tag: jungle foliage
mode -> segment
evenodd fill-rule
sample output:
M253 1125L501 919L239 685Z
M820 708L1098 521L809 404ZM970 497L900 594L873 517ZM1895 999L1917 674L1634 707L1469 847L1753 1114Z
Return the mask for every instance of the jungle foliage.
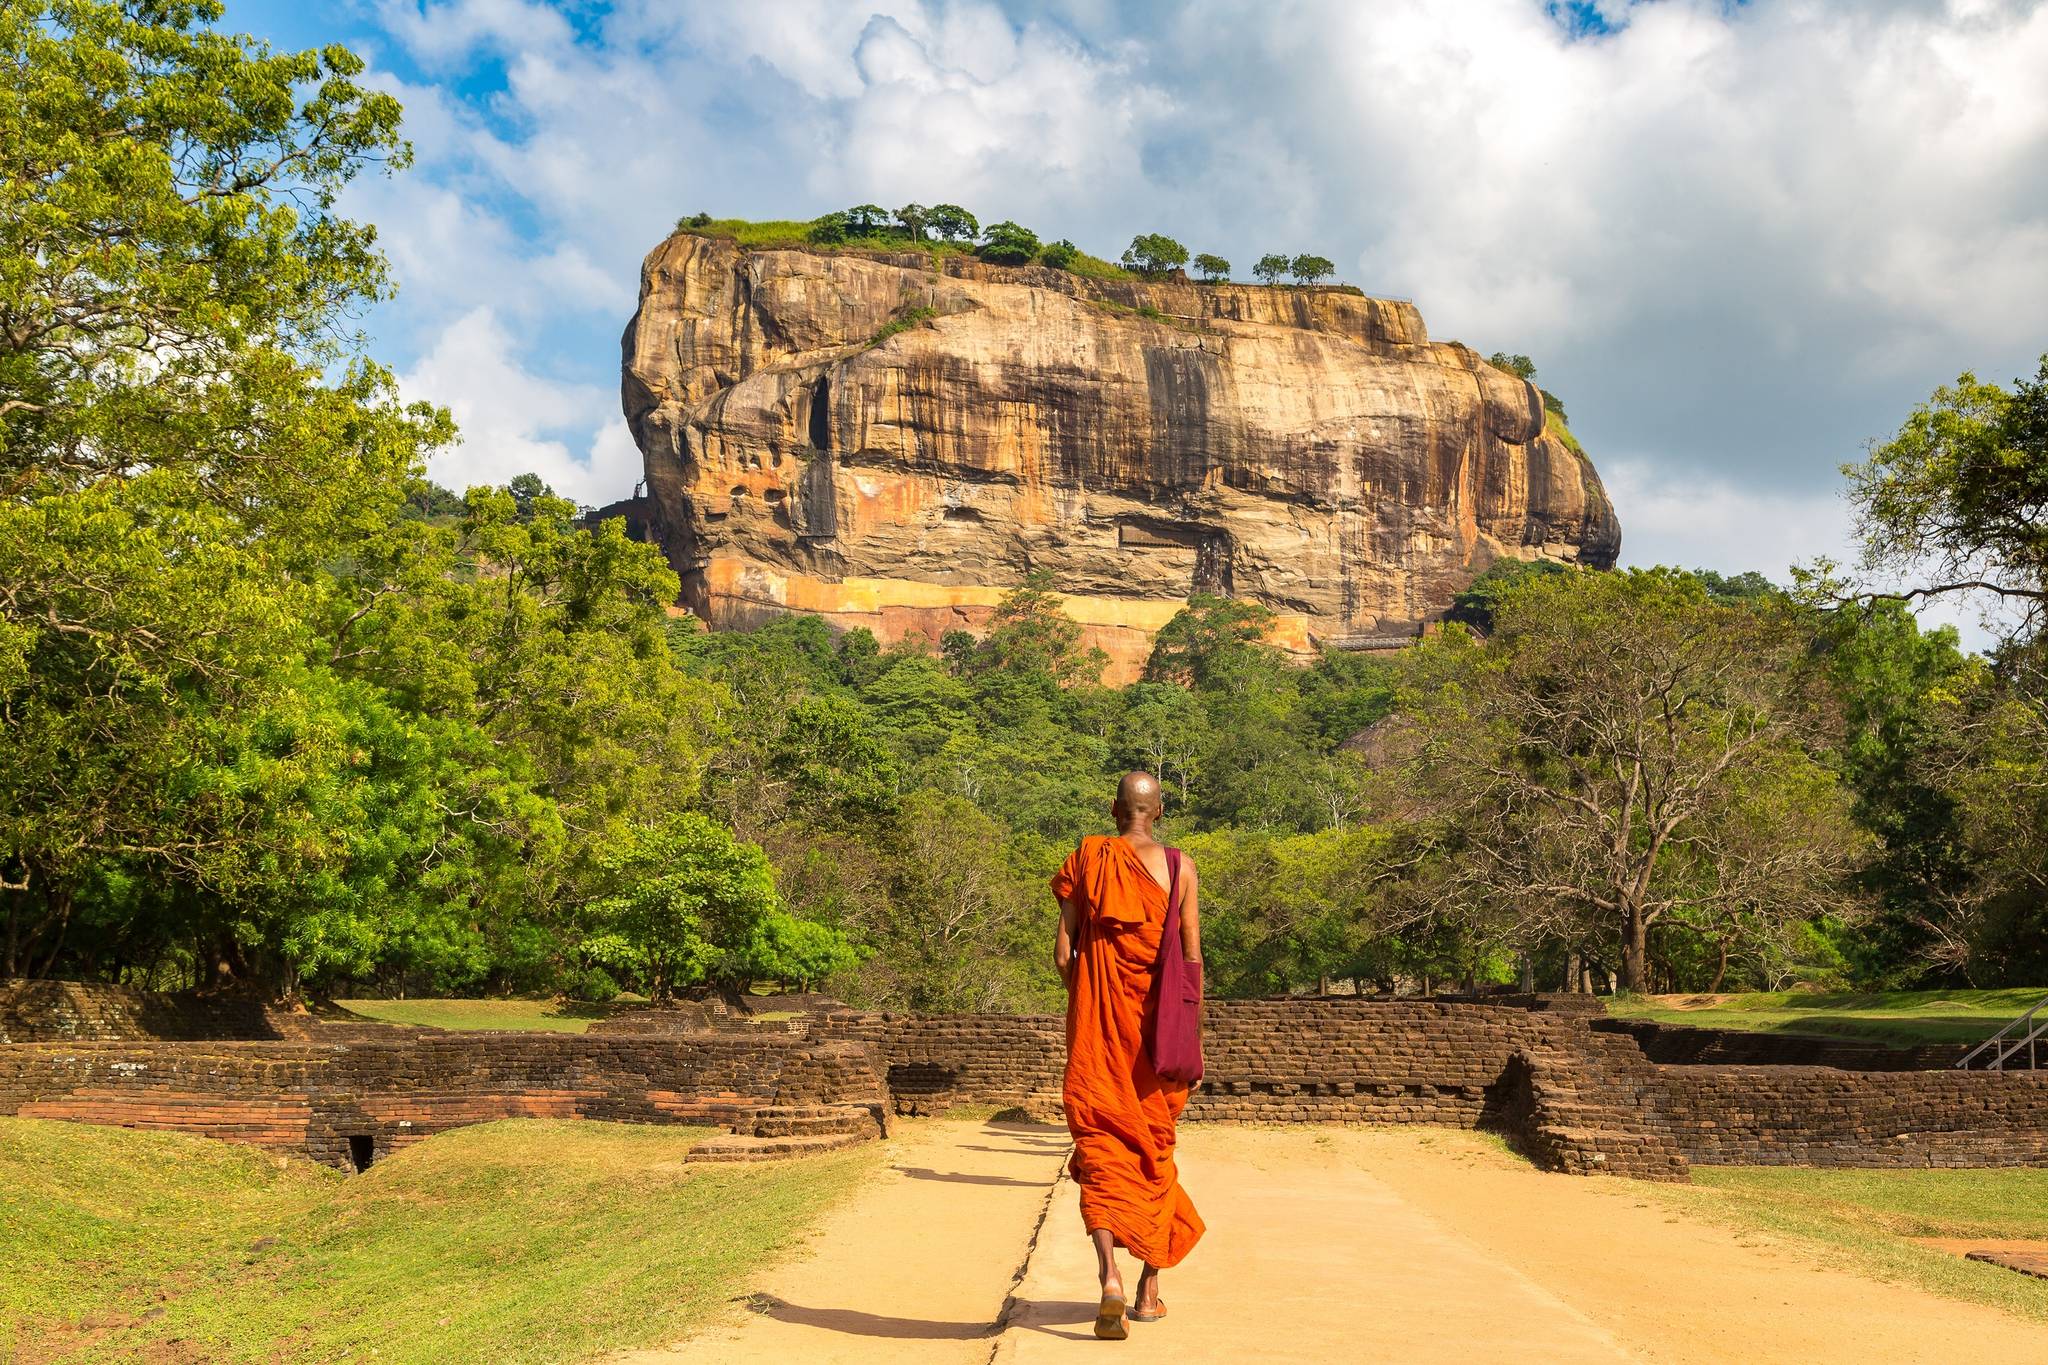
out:
M2048 976L2048 675L2033 614L1988 658L1964 657L1951 630L1921 630L1898 594L1851 593L1820 573L1791 595L1756 576L1494 564L1459 598L1442 632L1395 653L1284 655L1260 605L1197 595L1160 633L1141 679L1117 688L1047 580L1012 591L980 634L890 643L795 616L749 632L708 633L670 612L679 584L661 555L610 522L588 528L534 476L456 494L423 478L427 456L455 434L447 413L403 400L350 321L391 289L372 229L334 212L350 179L404 165L398 108L345 48L285 54L217 30L218 4L56 0L0 12L0 446L0 973L365 993L650 992L773 981L929 1010L1041 1007L1056 999L1045 878L1082 833L1103 829L1116 774L1145 767L1166 784L1169 831L1202 862L1210 983L1224 994L1447 981L1703 988L2023 982ZM2040 510L2048 372L2007 389L1963 377L1850 474L1873 562L1940 590L1975 582L2029 608L2043 600ZM947 205L849 209L844 232L1043 253L1034 233Z

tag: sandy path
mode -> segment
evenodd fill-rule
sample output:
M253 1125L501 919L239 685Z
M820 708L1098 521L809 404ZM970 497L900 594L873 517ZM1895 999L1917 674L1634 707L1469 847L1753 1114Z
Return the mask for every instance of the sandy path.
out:
M1498 1256L1605 1327L1643 1361L1898 1365L1966 1360L1976 1365L2039 1365L2048 1358L2048 1326L1904 1285L1887 1284L1819 1264L1814 1250L1799 1243L1731 1230L1679 1212L1649 1188L1628 1181L1543 1174L1467 1135L1385 1129L1348 1132L1357 1160L1401 1191L1405 1199L1492 1256Z
M1353 1130L1295 1130L1189 1127L1182 1130L1180 1152L1184 1180L1209 1226L1204 1241L1163 1284L1170 1317L1158 1324L1133 1324L1117 1358L1132 1361L1324 1361L1352 1359L1399 1361L1625 1362L1632 1359L1602 1327L1534 1282L1444 1228L1354 1161L1345 1161ZM1092 1336L1094 1255L1083 1238L1072 1184L1062 1179L995 1359L1020 1365L1071 1358L1078 1349L1102 1349ZM1127 1287L1135 1290L1135 1269L1126 1268Z
M1167 1321L1131 1326L1131 1340L1113 1348L1092 1340L1093 1257L1081 1233L1072 1185L1059 1175L1067 1148L1062 1130L1019 1125L932 1122L909 1125L890 1142L884 1174L824 1222L807 1252L759 1274L752 1303L683 1345L616 1359L713 1365L846 1365L874 1362L1032 1365L1110 1349L1127 1362L1386 1360L1411 1365L1503 1358L1523 1362L1881 1365L1968 1360L1974 1365L2039 1365L2048 1358L2048 1329L1992 1310L1824 1267L1803 1247L1724 1229L1679 1211L1654 1188L1625 1180L1546 1175L1473 1135L1444 1130L1189 1126L1180 1135L1184 1176L1209 1225L1208 1237L1166 1281Z
M899 1121L899 1136L890 1138L881 1174L822 1223L805 1253L762 1271L750 1289L753 1311L737 1306L727 1319L674 1348L613 1356L618 1363L687 1362L691 1365L830 1365L886 1361L920 1365L984 1365L991 1353L998 1318L1020 1270L1068 1147L1064 1130L1030 1125Z
M1191 1126L1181 1132L1184 1175L1211 1231L1186 1264L1166 1277L1167 1321L1133 1325L1121 1359L1169 1361L1376 1359L1417 1363L1505 1359L1567 1362L1799 1362L1804 1365L1888 1365L1968 1359L1975 1365L2038 1365L2048 1357L2048 1329L1979 1307L1817 1266L1804 1251L1682 1217L1648 1188L1629 1181L1545 1174L1467 1134L1427 1129L1256 1129ZM1091 1348L1093 1258L1080 1234L1070 1186L1061 1182L996 1359L1030 1365Z

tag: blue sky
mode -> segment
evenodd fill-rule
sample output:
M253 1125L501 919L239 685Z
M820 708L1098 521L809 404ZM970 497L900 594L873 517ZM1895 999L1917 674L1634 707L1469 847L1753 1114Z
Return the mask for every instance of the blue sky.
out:
M1837 467L1895 429L1912 404L1965 368L2002 381L2030 372L2048 344L2048 7L2038 0L1656 0L1132 0L780 0L540 4L530 0L229 0L228 24L288 45L348 41L406 104L416 167L351 191L347 210L378 223L403 293L369 320L378 351L412 392L450 405L467 437L434 471L455 486L532 469L588 502L629 492L639 464L617 413L618 334L632 311L638 261L681 214L805 219L850 203L954 202L1114 256L1137 231L1160 231L1246 266L1266 250L1316 251L1366 290L1416 299L1434 336L1532 355L1609 484L1624 524L1624 559L1771 573L1849 544Z

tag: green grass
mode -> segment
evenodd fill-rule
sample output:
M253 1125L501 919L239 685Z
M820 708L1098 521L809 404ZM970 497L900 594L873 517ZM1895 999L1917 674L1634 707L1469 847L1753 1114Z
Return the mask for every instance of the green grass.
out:
M892 337L931 320L936 316L935 310L928 306L919 306L904 312L879 328L867 343L870 347L878 345Z
M452 1131L396 1154L357 1177L206 1138L0 1118L0 1359L328 1360L372 1354L384 1362L555 1361L675 1340L731 1299L762 1260L793 1244L824 1208L850 1191L878 1160L879 1147L756 1167L684 1166L683 1153L705 1130L518 1119Z
M351 1013L377 1022L458 1030L532 1030L577 1033L585 1032L594 1020L605 1018L614 1011L608 1006L558 1000L484 999L359 999L334 1002Z
M1560 441L1581 458L1585 458L1585 451L1575 436L1569 429L1561 415L1554 410L1546 407L1545 411L1546 423L1546 433Z
M1914 1285L1949 1297L1986 1304L2048 1323L2048 1282L1915 1243L1917 1237L2048 1240L2048 1170L1945 1170L1883 1171L1694 1167L1692 1186L1650 1186L1679 1206L1725 1225L1790 1238L1820 1251L1824 1260L1862 1274Z
M1793 991L1696 998L1714 1002L1695 1009L1679 1005L1686 997L1615 997L1606 1003L1611 1015L1690 1025L1858 1039L1900 1046L1980 1042L2048 995L2048 987L1990 990L1900 991L1870 993L1809 993Z

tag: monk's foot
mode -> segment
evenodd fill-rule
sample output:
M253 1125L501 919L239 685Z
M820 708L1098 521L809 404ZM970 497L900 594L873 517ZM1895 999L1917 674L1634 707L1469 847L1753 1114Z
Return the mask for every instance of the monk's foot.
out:
M1166 1310L1159 1293L1157 1271L1141 1276L1129 1315L1133 1321L1156 1321L1164 1317Z
M1121 1284L1105 1284L1094 1325L1094 1334L1098 1339L1113 1340L1125 1340L1129 1334L1126 1324L1127 1307Z

